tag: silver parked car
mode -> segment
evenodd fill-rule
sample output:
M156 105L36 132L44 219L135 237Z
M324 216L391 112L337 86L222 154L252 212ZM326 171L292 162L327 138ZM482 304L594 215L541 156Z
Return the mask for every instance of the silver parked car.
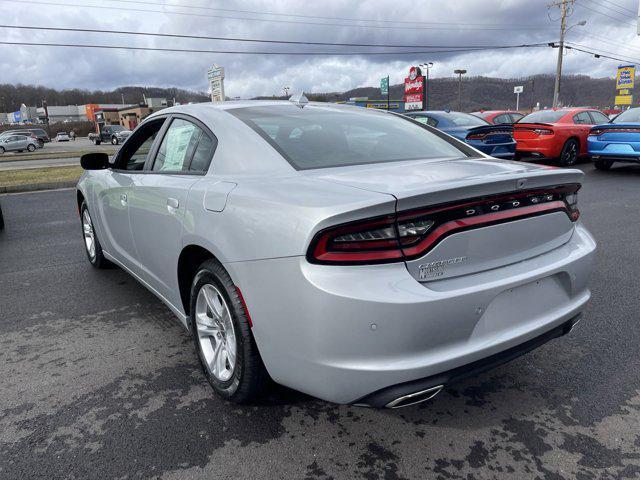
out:
M206 376L219 396L242 403L260 395L268 379L332 402L381 407L400 407L429 399L446 385L513 358L572 330L590 296L587 284L594 257L595 241L578 219L577 196L583 172L494 159L437 130L391 113L331 104L306 104L303 97L297 102L255 101L177 106L153 114L138 127L110 162L104 152L85 155L77 196L87 255L93 265L100 268L112 262L122 267L166 303L193 337Z
M0 154L10 151L15 151L22 152L26 150L30 152L35 151L38 147L37 139L35 139L29 136L13 134L0 138Z

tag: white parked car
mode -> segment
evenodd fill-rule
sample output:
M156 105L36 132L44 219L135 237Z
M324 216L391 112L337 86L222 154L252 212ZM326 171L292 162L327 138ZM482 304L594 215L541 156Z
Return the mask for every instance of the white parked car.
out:
M388 112L328 104L308 104L300 97L297 102L231 102L171 107L149 116L128 139L111 162L105 153L85 154L81 163L86 170L78 183L77 196L88 260L98 268L113 262L126 270L168 305L192 336L207 378L219 396L242 403L260 396L268 379L329 401L378 407L400 407L429 399L448 384L518 356L573 329L590 295L588 283L596 243L579 220L577 197L583 172L494 159L433 128Z
M65 132L59 132L55 137L57 142L63 142L70 141L70 136Z
M24 135L10 134L0 138L0 154L4 154L5 152L12 151L22 152L26 150L30 152L35 151L38 147L37 139Z

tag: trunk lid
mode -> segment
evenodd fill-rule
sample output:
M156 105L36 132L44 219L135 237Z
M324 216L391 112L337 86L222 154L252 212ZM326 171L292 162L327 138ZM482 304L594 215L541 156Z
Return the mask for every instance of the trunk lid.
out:
M421 209L429 209L433 206L489 197L512 201L512 195L530 191L543 194L554 186L579 183L584 174L579 170L563 169L484 158L463 158L389 163L305 171L300 173L326 181L395 196L398 212ZM495 224L453 232L439 240L424 255L406 262L408 270L418 281L425 282L478 272L531 258L567 243L575 226L564 211L556 211L523 218L516 218ZM498 208L512 208L503 204ZM526 197L522 205L529 201Z
M508 143L513 141L513 136L514 128L509 125L487 125L473 128L468 131L465 139L468 140L480 141L488 145Z
M609 124L597 125L591 129L590 135L596 135L599 141L626 142L631 142L636 143L640 142L640 124L636 123L621 123L619 124Z

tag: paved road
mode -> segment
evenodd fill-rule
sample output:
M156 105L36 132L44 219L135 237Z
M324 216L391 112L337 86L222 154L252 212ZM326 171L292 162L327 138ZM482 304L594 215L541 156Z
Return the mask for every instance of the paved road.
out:
M174 321L168 309L121 270L94 271L85 260L72 190L0 197L8 229L0 235L0 479L103 479L152 477L166 479L403 479L424 478L488 479L601 479L637 478L640 474L640 344L638 280L640 276L640 167L623 167L604 174L584 165L588 174L580 200L584 222L592 229L600 245L597 267L592 283L594 297L578 329L509 364L448 389L430 403L397 411L384 411L329 404L284 389L275 392L262 406L235 407L213 397L199 370L189 338Z

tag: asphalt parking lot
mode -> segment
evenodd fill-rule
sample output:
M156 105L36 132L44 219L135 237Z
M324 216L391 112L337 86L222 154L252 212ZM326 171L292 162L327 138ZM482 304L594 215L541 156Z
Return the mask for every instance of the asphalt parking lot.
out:
M615 167L611 172L599 172L588 163L580 167L587 172L580 198L581 217L599 242L598 262L591 282L593 298L578 329L511 363L447 389L430 403L399 410L374 410L330 404L284 389L277 389L261 406L237 407L215 398L201 375L190 339L161 303L122 270L94 271L85 258L73 190L0 196L7 229L0 236L0 479L114 479L119 478L205 479L240 478L263 479L499 479L616 479L640 477L640 289L640 166Z

